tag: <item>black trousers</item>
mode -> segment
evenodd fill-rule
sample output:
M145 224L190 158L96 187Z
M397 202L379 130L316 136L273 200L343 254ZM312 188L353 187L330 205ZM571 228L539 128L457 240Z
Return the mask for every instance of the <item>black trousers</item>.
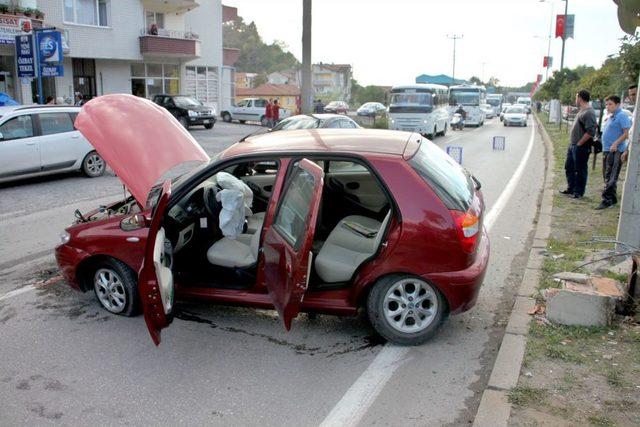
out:
M567 153L567 157L565 163L565 169L567 184L567 188L570 193L579 196L584 196L588 175L588 161L590 153L590 149L585 143L581 146L573 145L569 145Z
M607 152L603 153L603 175L605 187L602 196L602 203L609 205L617 204L617 183L622 166L621 153L617 151L615 153Z

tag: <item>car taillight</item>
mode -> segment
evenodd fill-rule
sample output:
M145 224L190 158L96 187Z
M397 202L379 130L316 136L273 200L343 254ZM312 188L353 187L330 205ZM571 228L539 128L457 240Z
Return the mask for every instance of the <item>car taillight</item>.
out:
M470 254L474 253L476 249L478 238L480 234L480 229L481 225L480 218L472 212L465 212L454 210L451 211L451 213L455 222L462 249L465 253Z

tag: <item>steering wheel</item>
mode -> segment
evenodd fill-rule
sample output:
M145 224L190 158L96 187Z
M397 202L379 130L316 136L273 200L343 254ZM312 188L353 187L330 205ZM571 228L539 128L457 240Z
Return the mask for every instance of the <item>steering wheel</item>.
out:
M208 186L204 189L203 197L204 205L208 213L215 219L218 217L220 210L220 204L216 199L216 195L218 191L215 184Z

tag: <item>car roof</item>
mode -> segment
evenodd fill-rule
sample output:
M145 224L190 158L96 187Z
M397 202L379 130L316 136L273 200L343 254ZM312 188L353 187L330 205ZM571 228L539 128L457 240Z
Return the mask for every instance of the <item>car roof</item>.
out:
M287 121L295 119L307 118L311 117L312 118L316 118L322 120L326 120L334 118L348 118L348 116L343 115L339 114L329 113L317 113L312 114L302 114L289 117L283 120L287 120Z
M80 111L81 107L80 106L66 105L44 105L34 104L32 105L25 105L3 106L0 107L0 115L5 115L15 111L28 111L32 112L37 111L53 111L63 109L67 109L76 111Z
M296 130L284 132L276 132L252 136L241 142L236 143L223 152L221 158L229 158L249 154L257 154L301 152L315 152L337 154L378 154L396 156L402 156L410 138L416 134L399 131L364 129L343 129L321 128L322 129Z

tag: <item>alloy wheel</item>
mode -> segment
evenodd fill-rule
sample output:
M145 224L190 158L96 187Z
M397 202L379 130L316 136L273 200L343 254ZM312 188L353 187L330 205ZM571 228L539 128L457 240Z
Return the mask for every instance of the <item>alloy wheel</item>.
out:
M109 311L113 313L120 313L126 308L127 299L122 278L113 269L101 268L96 271L94 278L94 284L95 292L101 304Z
M103 173L105 167L105 163L101 156L96 153L89 155L86 161L86 170L90 176L97 176Z
M414 333L422 331L432 323L438 311L438 298L433 287L424 281L412 278L407 278L398 281L391 286L386 293L383 302L383 310L385 318L390 326L396 330L403 333Z

